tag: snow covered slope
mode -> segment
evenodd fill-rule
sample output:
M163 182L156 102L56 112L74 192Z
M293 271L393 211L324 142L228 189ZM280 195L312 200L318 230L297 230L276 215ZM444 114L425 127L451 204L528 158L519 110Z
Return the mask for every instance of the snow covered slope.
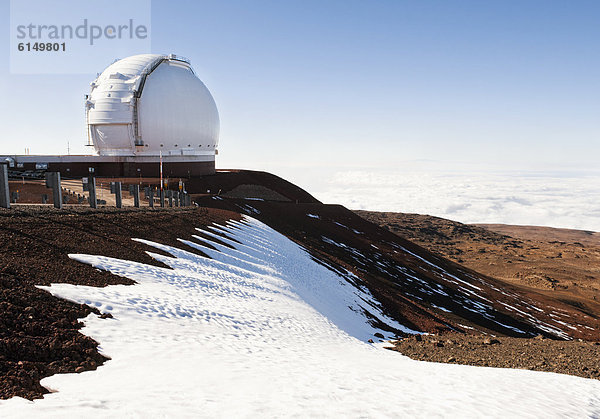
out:
M409 328L431 333L455 330L467 333L483 333L523 337L533 337L540 334L553 338L568 339L600 340L600 320L586 310L552 296L544 295L473 271L427 250L360 217L342 206L336 205L258 201L215 196L198 198L200 205L243 213L258 219L307 249L318 260L323 261L344 276L349 271L362 280L361 284L374 296L383 312ZM419 228L407 224L405 228Z
M71 255L77 260L138 281L137 285L100 288L56 284L45 288L57 296L95 306L115 316L112 320L90 315L82 332L99 341L102 352L113 359L95 371L51 376L41 382L55 392L33 402L15 398L0 403L0 417L55 416L197 417L350 416L501 416L576 417L600 415L600 382L556 374L418 362L363 341L379 329L369 323L370 315L389 326L403 331L407 328L384 316L368 292L347 282L359 278L338 274L318 263L302 248L259 221L247 217L241 222L232 222L202 236L213 234L215 240L205 245L183 241L187 245L199 248L213 259L153 242L146 243L174 256L152 255L173 269L169 269L101 256Z

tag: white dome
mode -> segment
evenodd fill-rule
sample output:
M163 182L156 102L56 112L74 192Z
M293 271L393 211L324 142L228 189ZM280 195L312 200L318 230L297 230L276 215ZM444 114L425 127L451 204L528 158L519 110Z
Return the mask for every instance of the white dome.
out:
M180 57L149 54L142 54L119 60L106 68L91 85L91 91L86 103L88 133L98 154L108 156L157 156L161 153L165 156L173 155L182 156L214 156L218 142L219 128L219 117L215 102L207 88L194 73L188 61Z

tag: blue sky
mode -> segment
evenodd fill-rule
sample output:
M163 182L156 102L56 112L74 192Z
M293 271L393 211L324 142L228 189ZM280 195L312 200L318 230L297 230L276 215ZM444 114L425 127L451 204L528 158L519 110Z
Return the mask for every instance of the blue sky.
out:
M221 136L217 167L268 169L296 181L312 170L363 169L393 169L410 160L433 160L456 166L478 163L503 168L559 168L596 169L600 146L600 1L399 1L307 1L153 1L151 37L153 53L174 53L188 57L196 71L215 97L221 115ZM3 128L0 151L18 153L27 145L33 153L64 153L69 139L72 152L84 152L85 132L83 97L95 75L9 75L8 51L9 1L3 0L0 7L4 30L0 31L6 59L0 64L0 123Z
M292 164L393 165L398 159L487 160L519 165L531 163L544 164L593 165L600 150L600 43L600 2L594 1L252 1L152 2L152 53L177 53L188 57L217 100L222 120L221 163L252 167L275 160ZM76 151L85 138L82 98L95 75L9 75L7 53L1 69L3 148L19 153L26 143L33 152L65 152L68 138ZM8 27L8 1L2 3L3 26ZM4 29L2 41L8 49L8 35Z

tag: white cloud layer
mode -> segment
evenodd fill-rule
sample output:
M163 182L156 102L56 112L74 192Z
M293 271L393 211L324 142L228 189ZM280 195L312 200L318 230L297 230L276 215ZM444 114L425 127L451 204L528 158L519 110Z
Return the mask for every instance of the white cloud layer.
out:
M504 171L479 169L474 171L463 168L456 170L416 166L412 164L403 169L393 170L339 170L331 173L308 189L319 199L327 203L338 203L353 209L429 214L466 223L498 223L547 226L600 231L600 173L592 171L579 172L571 171Z

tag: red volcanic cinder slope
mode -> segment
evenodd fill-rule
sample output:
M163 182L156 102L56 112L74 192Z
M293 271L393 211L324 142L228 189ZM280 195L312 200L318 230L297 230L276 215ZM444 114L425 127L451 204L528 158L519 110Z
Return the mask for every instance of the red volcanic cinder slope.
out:
M253 185L257 193L244 199L219 196L196 196L196 202L201 206L228 209L257 218L303 246L314 258L342 275L354 286L367 288L375 299L364 304L365 314L377 322L376 316L369 316L369 306L375 305L386 314L411 329L434 333L452 330L468 333L481 332L520 337L531 337L539 334L558 339L574 339L598 340L600 327L598 319L555 299L485 276L435 254L363 219L342 206L322 204L300 188L275 176L256 172L238 171L229 189L245 185L249 191ZM267 189L289 199L274 201L259 197ZM215 185L219 184L217 175L211 181ZM227 188L222 188L223 195L227 196ZM230 182L235 176L228 174ZM389 330L401 335L401 331ZM261 185L263 179L269 183Z

